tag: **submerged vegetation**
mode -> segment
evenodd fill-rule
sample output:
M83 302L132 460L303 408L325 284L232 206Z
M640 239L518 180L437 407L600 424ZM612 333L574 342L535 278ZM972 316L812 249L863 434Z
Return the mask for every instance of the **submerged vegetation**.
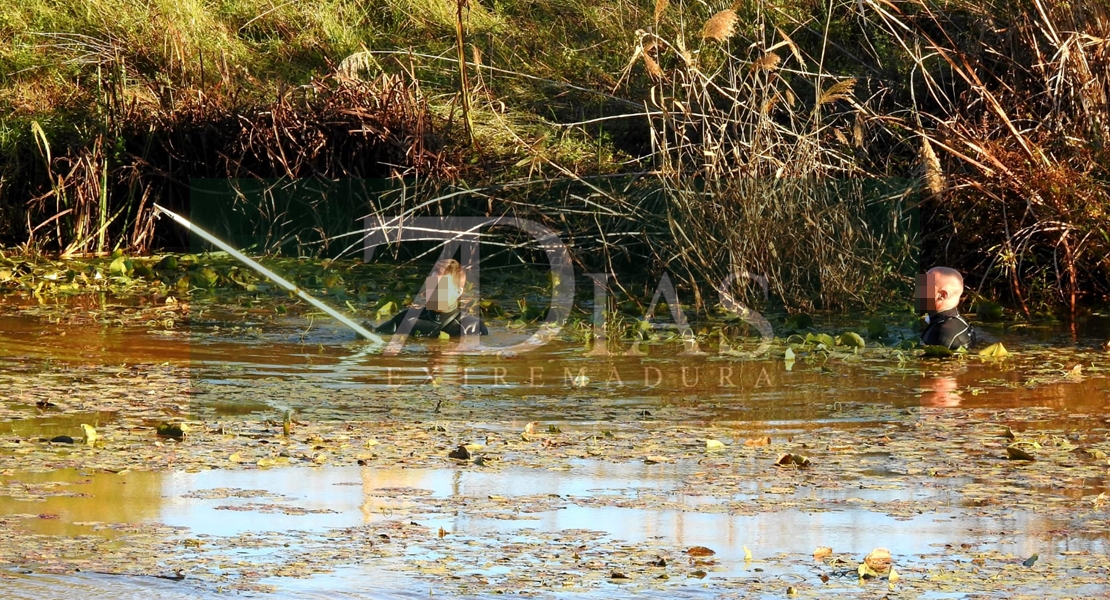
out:
M363 206L364 213L515 215L544 222L573 240L585 268L670 271L702 304L730 275L746 298L763 290L744 281L763 281L776 301L791 309L854 307L908 295L912 274L923 264L945 263L963 269L978 294L1009 301L1027 313L1040 306L1102 299L1110 290L1109 172L1110 18L1099 3L944 0L736 3L556 2L508 3L390 0L376 7L346 0L274 3L251 0L196 2L97 0L85 3L9 2L0 11L0 243L31 253L141 253L183 244L177 232L152 220L152 202L185 211L200 179L232 181L226 204L250 221L270 224L281 211L275 194L293 180L388 179L394 189ZM286 246L296 233L260 244L261 252L306 253ZM318 210L333 201L323 193L308 206ZM323 243L306 251L331 256Z

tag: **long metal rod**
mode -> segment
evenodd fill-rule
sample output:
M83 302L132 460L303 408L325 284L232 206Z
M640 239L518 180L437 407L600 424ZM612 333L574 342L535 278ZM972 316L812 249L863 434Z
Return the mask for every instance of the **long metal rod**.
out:
M384 340L328 305L310 295L298 287L240 252L231 246L193 224L183 217L157 204L153 204L155 209L167 215L187 229L195 233L207 241L223 250L282 287L292 292L312 305L333 317L363 337L377 344L385 344Z

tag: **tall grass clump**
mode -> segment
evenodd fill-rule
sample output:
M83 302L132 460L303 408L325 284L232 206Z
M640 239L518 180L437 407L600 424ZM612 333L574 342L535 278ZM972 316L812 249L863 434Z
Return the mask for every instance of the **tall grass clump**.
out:
M930 217L929 255L935 260L965 265L987 289L1006 290L1027 313L1031 302L1063 303L1074 312L1081 297L1104 298L1110 290L1110 95L1110 13L1104 3L1007 0L992 2L910 0L892 3L866 1L870 17L913 62L914 107L921 148L935 174L932 201L925 206Z
M661 260L682 265L691 280L722 282L738 272L765 278L774 293L790 308L840 308L872 302L902 289L915 266L915 235L909 227L908 203L914 181L877 181L856 156L868 142L865 123L873 116L855 97L856 78L837 75L824 68L824 45L808 51L777 26L762 8L741 23L735 10L723 9L708 17L701 25L680 23L676 30L639 31L635 54L652 80L647 101L656 176L662 188L671 236L657 247Z

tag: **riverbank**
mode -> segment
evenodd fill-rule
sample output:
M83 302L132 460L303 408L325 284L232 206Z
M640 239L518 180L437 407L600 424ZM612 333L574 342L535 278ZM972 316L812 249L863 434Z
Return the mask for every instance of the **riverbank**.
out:
M684 284L695 285L736 271L769 274L777 301L798 310L864 308L929 264L961 268L979 293L1029 314L1045 308L1102 302L1110 291L1107 251L1106 68L1107 19L1099 6L1043 6L1027 0L1003 3L906 1L895 10L851 2L825 7L790 0L751 7L554 3L450 6L422 0L392 0L379 12L337 0L325 10L301 1L275 6L255 0L208 5L100 0L89 11L29 1L0 10L0 201L0 245L59 255L122 250L135 255L185 245L179 232L154 225L153 201L187 214L197 179L232 181L243 190L279 189L293 181L419 181L420 214L499 214L558 223L608 265L656 263L654 275L678 255ZM650 181L649 194L614 194L591 179L616 173ZM505 199L504 189L535 185L587 184L573 194ZM897 183L877 197L860 182ZM335 200L319 195L310 200L318 208Z

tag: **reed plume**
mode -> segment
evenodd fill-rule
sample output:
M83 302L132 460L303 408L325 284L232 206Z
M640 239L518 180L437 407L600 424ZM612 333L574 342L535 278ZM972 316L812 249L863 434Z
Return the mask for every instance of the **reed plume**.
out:
M701 36L704 40L709 40L723 43L734 34L736 25L738 18L736 12L730 9L725 9L714 14L704 25L702 29Z

